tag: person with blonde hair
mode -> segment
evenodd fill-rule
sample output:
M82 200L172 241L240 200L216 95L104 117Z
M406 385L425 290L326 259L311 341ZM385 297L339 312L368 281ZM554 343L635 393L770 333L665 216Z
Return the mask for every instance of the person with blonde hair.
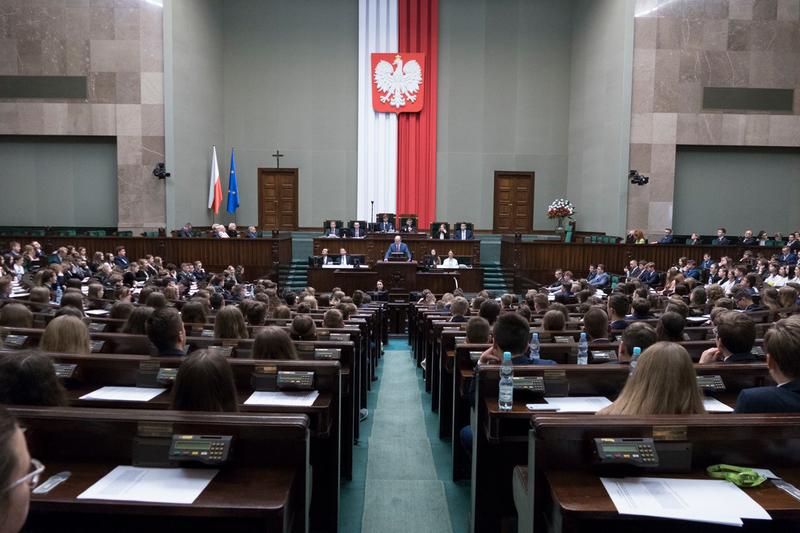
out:
M55 318L48 324L41 338L40 345L41 350L47 352L52 352L89 355L91 353L89 331L85 323L77 317L69 315L64 315Z
M247 327L242 312L236 307L231 305L224 307L217 313L214 326L214 337L217 339L245 339L249 338Z
M691 357L684 347L678 344L669 342L658 342L648 348L638 357L636 368L616 400L610 405L597 412L598 415L620 415L643 416L665 414L705 414L705 410Z

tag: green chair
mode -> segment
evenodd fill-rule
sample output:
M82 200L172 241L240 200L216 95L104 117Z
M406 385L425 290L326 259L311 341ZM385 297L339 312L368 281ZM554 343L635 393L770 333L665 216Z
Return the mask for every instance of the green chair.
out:
M620 278L619 276L612 276L611 279L611 288L614 289L619 284Z
M573 233L572 229L567 229L564 235L564 240L563 242L567 243L571 243L573 238Z
M129 231L125 230L127 231L119 231L115 234L119 237L133 237L133 231Z
M145 237L157 237L159 236L159 232L157 231L146 231L141 234Z
M58 230L55 232L57 236L64 237L73 237L77 235L77 231L75 230L69 229L66 229L62 230Z
M26 233L28 233L28 235L33 236L43 237L46 235L46 231L43 229L35 229L30 231ZM23 233L18 231L17 233Z

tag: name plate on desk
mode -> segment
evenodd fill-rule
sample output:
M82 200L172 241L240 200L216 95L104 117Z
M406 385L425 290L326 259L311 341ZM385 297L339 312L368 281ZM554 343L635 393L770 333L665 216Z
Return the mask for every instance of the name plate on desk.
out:
M339 265L335 264L325 264L327 265L322 265L322 268L325 269L334 269L341 268Z
M16 335L10 334L5 337L4 343L5 347L12 349L18 349L23 347L26 342L28 338L26 335Z
M567 336L557 335L553 337L555 343L559 343L568 344L574 342L574 338L571 336Z
M350 341L350 334L346 333L330 333L329 336L329 340L331 341L342 342L346 342Z
M341 348L314 348L314 359L319 360L341 360Z

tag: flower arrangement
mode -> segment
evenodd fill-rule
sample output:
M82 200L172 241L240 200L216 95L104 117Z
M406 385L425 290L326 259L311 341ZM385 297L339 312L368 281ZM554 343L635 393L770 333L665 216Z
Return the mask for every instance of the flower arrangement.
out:
M561 219L567 217L571 218L575 211L574 205L568 200L562 198L560 199L556 199L549 205L547 213L548 218L552 219L556 218Z

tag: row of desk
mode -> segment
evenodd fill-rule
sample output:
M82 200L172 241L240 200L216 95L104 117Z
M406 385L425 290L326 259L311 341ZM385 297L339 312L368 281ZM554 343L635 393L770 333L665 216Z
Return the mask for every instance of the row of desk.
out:
M309 268L308 273L308 284L319 291L327 292L337 287L349 295L356 290L375 291L377 281L382 281L386 290L397 292L421 291L426 288L439 295L460 288L466 292L477 292L482 289L484 269L478 268L431 269L422 268L416 261L406 262L378 261L370 267L352 268Z
M407 244L412 254L412 258L419 261L434 248L440 257L445 257L451 249L456 257L467 257L471 259L471 264L476 266L480 264L480 241L475 239L469 240L444 240L432 239L429 235L422 233L375 233L367 235L363 238L339 238L319 237L313 239L313 255L320 255L323 248L327 248L332 256L338 255L339 248L345 248L350 255L364 255L368 263L373 264L383 259L396 235L401 235L403 242Z

